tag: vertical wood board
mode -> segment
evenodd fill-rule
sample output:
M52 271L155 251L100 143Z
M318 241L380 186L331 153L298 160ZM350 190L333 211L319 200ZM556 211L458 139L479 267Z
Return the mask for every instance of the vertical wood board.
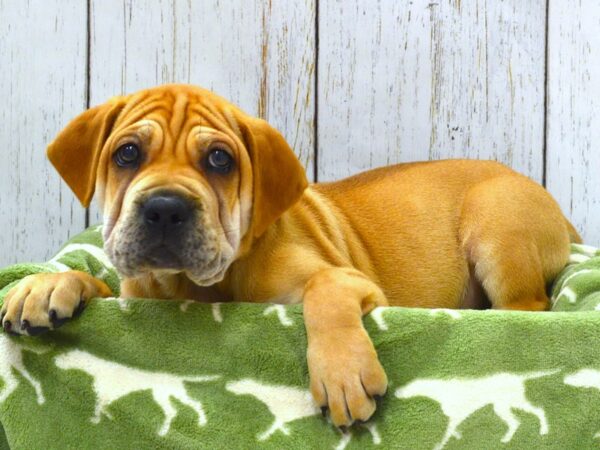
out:
M47 160L45 154L46 147L60 129L85 106L86 60L86 2L50 0L30 0L26 1L0 1L0 96L2 103L0 114L0 218L0 267L21 261L43 261L58 250L68 237L83 229L85 216L84 210Z
M548 93L547 116L547 187L559 202L563 210L583 236L584 241L592 245L600 245L600 37L600 3L592 0L570 1L550 0L549 6L548 41Z
M454 0L398 2L381 0L372 2L324 0L320 2L319 22L318 151L319 180L331 180L374 167L405 161L451 158L497 159L541 182L543 172L545 20L545 0L490 2L480 0L464 2Z
M159 84L176 82L196 84L210 89L241 107L247 112L264 118L281 131L300 158L312 179L313 160L314 68L315 0L306 2L234 1L223 2L215 0L198 2L147 0L141 1L93 0L91 12L91 104L98 104L115 94L132 92ZM95 207L91 215L91 223L100 222L100 215Z

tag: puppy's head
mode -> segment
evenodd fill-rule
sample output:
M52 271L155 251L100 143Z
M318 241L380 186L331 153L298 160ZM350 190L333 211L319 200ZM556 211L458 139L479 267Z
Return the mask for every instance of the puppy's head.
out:
M103 208L105 249L119 272L129 278L148 272L184 273L198 285L210 285L221 280L230 264L251 241L261 235L281 214L298 200L307 184L304 170L283 137L264 121L249 116L211 92L191 86L167 85L128 96L117 97L78 116L58 135L48 148L48 157L85 207L95 195Z

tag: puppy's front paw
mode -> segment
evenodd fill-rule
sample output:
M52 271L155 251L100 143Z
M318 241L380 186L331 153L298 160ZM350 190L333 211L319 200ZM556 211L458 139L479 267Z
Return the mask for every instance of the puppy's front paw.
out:
M40 274L31 275L24 278L6 294L0 314L0 320L5 331L14 334L25 334L33 336L60 326L67 320L77 314L84 306L87 300L94 297L106 297L111 295L110 289L101 281L85 273L76 271L70 271L62 273Z
M384 370L379 361L373 344L363 328L351 331L345 330L328 332L312 336L309 343L307 356L311 385L311 391L318 405L322 408L329 408L332 421L338 427L350 426L355 421L366 421L371 417L376 408L374 397L384 395L387 389L387 377Z

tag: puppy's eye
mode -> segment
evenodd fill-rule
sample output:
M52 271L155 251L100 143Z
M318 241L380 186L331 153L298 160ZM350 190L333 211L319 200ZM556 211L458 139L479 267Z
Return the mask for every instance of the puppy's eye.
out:
M222 149L213 149L209 154L207 160L208 167L212 170L221 173L228 173L231 169L233 163L233 159L228 152Z
M124 168L136 166L139 162L140 158L140 151L137 145L131 143L127 143L118 148L113 157L116 164L120 167L124 167Z

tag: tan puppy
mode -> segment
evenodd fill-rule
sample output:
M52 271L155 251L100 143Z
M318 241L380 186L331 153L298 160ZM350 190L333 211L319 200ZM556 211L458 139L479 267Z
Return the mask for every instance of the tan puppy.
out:
M103 206L105 250L123 277L122 296L196 299L202 301L303 302L308 341L308 362L312 392L318 404L329 408L333 422L340 427L371 417L376 407L374 397L386 393L387 378L360 318L378 305L455 308L483 306L488 299L493 308L540 311L548 308L546 286L568 261L570 239L579 239L553 199L541 186L497 163L460 160L407 164L375 170L334 183L307 185L303 169L282 136L262 120L250 117L210 92L192 86L168 85L113 99L80 115L59 134L48 150L50 160L86 207L95 193ZM32 335L61 324L88 298L112 294L104 283L82 272L30 275L8 293L2 311L4 330Z

